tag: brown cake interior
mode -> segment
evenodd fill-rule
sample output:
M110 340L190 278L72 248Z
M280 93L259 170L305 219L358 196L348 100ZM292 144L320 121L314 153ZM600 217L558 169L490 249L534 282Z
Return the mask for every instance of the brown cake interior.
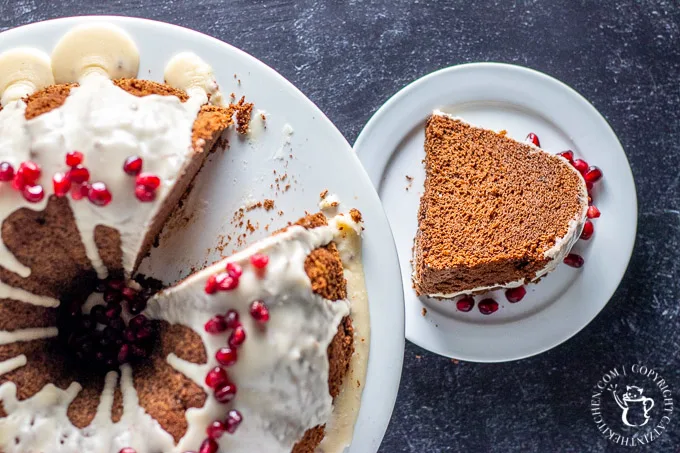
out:
M569 222L582 213L585 188L582 178L561 159L511 139L500 133L471 126L461 121L443 115L431 115L426 124L425 157L426 180L418 214L418 230L414 245L414 287L419 295L447 294L522 280L529 281L551 261L543 254L556 244L556 239L567 234Z

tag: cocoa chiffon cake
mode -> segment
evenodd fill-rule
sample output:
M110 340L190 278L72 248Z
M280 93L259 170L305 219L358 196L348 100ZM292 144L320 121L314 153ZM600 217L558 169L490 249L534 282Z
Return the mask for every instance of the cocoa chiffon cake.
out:
M538 280L556 267L567 254L581 234L588 206L588 195L583 177L563 158L546 152L532 144L519 142L510 138L503 132L496 132L471 125L458 118L436 111L427 119L425 135L425 165L426 177L418 214L418 227L413 250L413 282L417 294L440 298L450 298L464 294L477 294L496 289L517 287Z

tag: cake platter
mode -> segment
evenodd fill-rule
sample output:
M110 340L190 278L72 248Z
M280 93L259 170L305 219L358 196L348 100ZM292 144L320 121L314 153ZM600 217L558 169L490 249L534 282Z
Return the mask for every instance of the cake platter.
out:
M370 313L370 349L367 374L359 412L349 453L376 452L388 425L397 395L403 358L404 334L403 294L401 286L383 283L400 281L398 259L390 227L377 195L359 160L341 134L321 111L288 81L266 65L242 51L211 37L176 26L142 19L100 16L65 18L24 26L2 33L0 52L13 48L31 46L50 53L55 42L75 25L100 21L116 25L128 32L137 45L141 56L139 77L162 82L165 64L177 53L187 51L195 53L212 66L222 92L238 100L242 95L255 105L250 134L245 137L227 134L228 146L226 151L213 154L197 179L194 188L162 232L157 245L140 267L140 272L168 283L173 283L235 251L269 235L289 222L319 209L320 193L327 190L331 199L339 202L339 212L357 208L362 214L365 227L362 251ZM326 207L332 210L335 203L328 202Z
M357 139L354 148L378 191L393 229L398 250L406 302L406 338L422 347L448 357L477 362L499 362L520 359L546 351L564 342L585 327L608 302L623 277L633 249L637 224L637 203L633 177L625 154L616 136L606 121L589 102L568 86L542 73L514 65L491 63L473 63L442 69L413 82L391 98L374 114ZM585 264L579 269L562 265L538 283L526 285L527 293L520 303L509 303L502 290L487 295L499 303L500 309L489 315L482 314L476 307L470 312L460 312L452 300L439 300L417 296L412 286L412 247L417 228L417 213L425 175L423 163L425 120L436 108L478 126L498 131L506 130L510 137L523 141L531 131L538 135L543 149L555 153L570 149L577 156L601 168L605 176L593 192L593 198L602 215L594 220L595 232L590 240L577 242L573 250L584 258Z

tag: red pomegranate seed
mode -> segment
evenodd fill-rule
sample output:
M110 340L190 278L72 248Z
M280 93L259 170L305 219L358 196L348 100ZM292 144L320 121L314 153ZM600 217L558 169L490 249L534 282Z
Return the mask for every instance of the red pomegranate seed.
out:
M159 187L161 182L159 177L155 175L147 173L142 173L137 176L136 181L136 185L140 186L144 186L147 190L154 190Z
M94 182L90 187L90 191L87 196L91 203L97 206L105 206L110 203L112 198L111 193L106 185L102 182Z
M228 376L225 370L219 367L215 367L207 373L205 380L206 385L210 388L215 389L221 387L228 382Z
M115 302L118 303L122 300L122 296L120 292L113 290L107 290L104 294L103 298L107 303L111 303Z
M67 178L65 173L60 172L56 172L53 177L53 184L54 192L57 197L62 197L66 195L69 191L71 187L71 181Z
M80 165L77 165L69 170L67 173L67 177L74 183L81 184L87 182L90 178L90 174L88 169Z
M584 179L588 182L594 183L598 181L602 178L603 174L601 170L598 167L594 166L590 166L584 175Z
M269 261L269 257L267 255L261 254L258 253L251 256L250 259L251 263L255 268L260 269L264 269L267 265Z
M214 439L208 438L203 441L203 442L200 447L198 453L217 453L218 449L218 445Z
M39 178L41 174L41 170L39 165L35 163L30 161L26 161L21 163L17 172L17 175L21 175L25 184L30 185L34 185Z
M128 328L123 331L123 338L127 341L131 343L136 341L136 335L134 331L132 329Z
M522 286L515 288L511 288L505 291L505 295L508 301L512 303L516 303L522 300L526 294L526 289Z
M218 362L221 365L226 367L234 365L237 361L238 358L236 349L234 349L227 347L223 347L225 348L221 348L216 352L215 357Z
M573 151L569 150L567 150L556 154L566 159L567 161L573 165L574 156Z
M238 312L232 309L231 309L226 313L225 317L227 326L227 328L232 329L234 329L242 324L240 324L239 316Z
M260 300L255 300L257 301L252 302L250 306L250 313L253 318L260 323L264 323L268 322L269 318L269 310L267 306L264 302Z
M532 132L527 135L526 140L531 142L533 144L538 147L540 147L540 142L538 136L534 133Z
M579 268L583 266L584 262L584 260L580 255L571 253L567 255L564 259L564 263L570 266L575 268Z
M137 291L132 288L126 287L121 290L121 294L124 299L130 301L134 300L137 295Z
M0 181L4 182L8 182L13 180L15 174L14 169L14 167L8 162L1 162L0 165Z
M150 327L146 326L145 326L136 331L136 338L138 341L142 341L151 337L152 335L152 331Z
M223 435L226 431L226 426L220 421L213 421L207 428L206 432L209 438L213 439L217 439Z
M584 225L580 238L581 239L585 240L589 240L592 236L594 232L594 227L593 223L589 220L587 220Z
M226 421L227 433L233 434L236 430L242 421L242 416L240 412L236 410L230 410L227 417Z
M236 394L237 390L235 385L227 382L215 389L214 395L217 401L223 404L228 403L233 400Z
M123 344L120 348L117 357L119 363L123 363L126 362L129 354L129 345L125 344Z
M238 279L242 274L242 268L239 264L229 262L231 263L227 263L226 268L227 273L233 278Z
M108 319L113 319L119 317L122 312L122 306L117 303L107 304L105 315Z
M148 189L147 187L140 185L135 186L135 194L136 198L142 202L150 202L155 200L156 196L156 191L152 189Z
M129 327L135 331L140 329L148 324L148 320L147 320L146 316L140 314L130 319L129 323Z
M207 280L205 286L204 291L208 294L213 294L218 291L216 290L218 289L217 285L216 276L214 275L210 275Z
M218 334L226 331L227 329L226 321L225 316L217 315L207 321L204 326L205 331L212 334Z
M485 315L489 315L497 311L499 307L498 303L494 300L489 298L483 300L478 304L478 308L481 313Z
M226 291L233 290L238 286L239 280L236 278L231 277L228 273L224 272L223 273L217 274L215 278L216 278L216 283L219 290Z
M107 285L111 290L116 291L121 291L126 285L124 280L123 279L119 279L115 278L117 279L112 279L107 281Z
M81 164L83 160L84 156L82 152L76 151L71 151L66 154L66 158L65 161L68 166L73 167L74 167Z
M71 198L75 200L80 200L88 195L89 191L89 184L85 183L86 184L72 184L71 194ZM68 172L67 175L68 178Z
M463 312L467 312L471 311L474 306L474 298L470 296L464 296L456 302L456 306L458 310Z
M26 185L26 183L22 174L18 172L17 173L16 172L12 181L12 187L16 190L21 191Z
M587 171L588 167L588 163L585 161L581 159L577 159L573 161L573 165L575 169L576 169L583 175Z
M246 337L245 329L241 326L237 326L233 331L230 336L228 341L229 347L236 348L241 345L245 341Z
M32 203L36 203L41 201L44 197L44 191L42 185L27 185L23 187L22 193L23 197L28 201Z
M121 453L138 453L134 449L129 447L125 447L118 452Z
M123 169L125 173L132 176L136 176L140 174L142 169L143 163L142 157L134 156L129 156L124 162Z
M599 210L595 205L592 205L588 207L587 212L587 218L591 219L595 218L599 218L601 214Z
M140 358L144 358L148 356L148 352L143 348L135 344L134 344L130 346L130 351L133 356L136 357Z

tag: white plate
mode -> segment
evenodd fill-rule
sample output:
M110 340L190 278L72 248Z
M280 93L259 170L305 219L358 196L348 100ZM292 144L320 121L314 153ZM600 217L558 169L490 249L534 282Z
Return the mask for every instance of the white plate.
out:
M605 305L619 284L631 256L637 225L636 193L630 168L619 141L603 117L579 94L564 84L544 74L525 68L505 64L479 63L446 68L419 79L403 89L384 104L363 129L354 147L379 193L391 224L397 244L406 299L406 338L420 346L438 354L470 361L497 362L524 358L547 350L570 338L590 322ZM436 108L463 117L471 123L495 130L505 129L515 139L523 140L530 131L536 133L545 149L554 153L570 148L580 157L603 170L604 178L594 190L594 201L603 215L594 221L595 233L590 241L579 241L574 249L585 258L585 265L579 270L562 265L538 284L527 286L528 294L520 303L509 304L501 291L490 294L500 303L500 309L492 315L482 315L476 308L470 313L457 312L454 303L417 297L412 287L410 262L413 239L417 229L417 210L424 180L424 119ZM406 192L406 175L414 177L412 187Z
M247 237L248 244L269 234L263 227L270 223L270 232L318 208L319 194L325 188L337 194L346 209L356 207L363 213L366 228L363 248L365 271L370 302L371 336L368 373L351 453L376 452L389 422L396 398L402 368L404 341L403 293L400 285L393 283L401 280L392 234L378 197L359 161L342 135L316 106L278 73L253 57L223 42L191 30L152 21L118 17L78 17L43 22L11 30L2 34L0 51L19 46L34 46L50 52L55 42L74 25L95 20L115 23L129 32L139 47L141 58L140 78L162 81L164 66L175 53L186 50L194 52L212 65L223 92L246 96L257 108L267 111L266 129L251 139L240 139L231 134L229 151L214 155L199 176L199 183L188 200L195 214L183 229L174 229L171 240L162 240L142 268L170 283L185 276L192 267L199 268L220 258L216 245L221 238L241 234L245 230L231 224L234 212L251 200L275 199L276 209L266 213L260 209L247 213L244 219L260 223L260 228ZM276 194L273 170L288 175L286 182L279 185L292 184L288 192ZM221 251L227 255L238 246L234 240ZM293 128L290 136L283 131L286 124ZM271 158L280 149L283 160Z

